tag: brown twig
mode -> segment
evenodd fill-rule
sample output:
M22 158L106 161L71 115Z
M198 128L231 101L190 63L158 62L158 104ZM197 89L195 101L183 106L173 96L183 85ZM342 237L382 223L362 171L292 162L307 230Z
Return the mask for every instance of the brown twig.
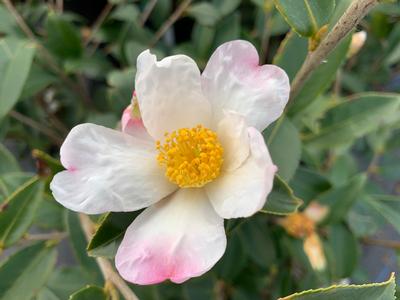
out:
M98 264L104 278L106 282L111 282L119 291L126 300L140 300L128 286L124 280L115 272L110 262L106 258L97 257L96 260ZM79 214L79 217L82 228L88 241L90 240L93 234L94 230L94 226L92 222L88 216L84 214Z
M9 112L9 116L10 116L24 124L32 128L37 130L50 138L53 142L59 146L63 143L63 139L58 136L54 131L38 122L14 110L13 110Z
M149 1L146 5L139 19L139 23L142 28L149 17L155 6L157 4L158 0L149 0Z
M110 2L108 2L103 9L98 17L95 21L93 25L89 35L85 41L84 42L84 46L87 47L87 46L92 40L95 34L103 23L111 11L114 6L115 5Z
M190 4L192 0L184 0L170 16L164 23L156 33L153 39L150 43L149 47L154 47L156 44L168 30L179 18L185 11Z
M391 248L393 249L400 250L400 241L388 240L384 240L369 238L363 238L362 241L365 244L379 246L387 248Z
M293 99L299 92L310 75L323 61L328 55L338 44L361 20L369 11L374 6L380 1L378 0L354 0L333 28L321 42L315 51L309 52L302 66L292 82L291 89L291 99Z

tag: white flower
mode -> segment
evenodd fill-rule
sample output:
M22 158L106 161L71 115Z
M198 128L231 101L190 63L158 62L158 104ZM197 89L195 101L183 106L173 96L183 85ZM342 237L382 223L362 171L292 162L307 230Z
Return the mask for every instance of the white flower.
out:
M272 65L258 66L259 58L256 50L249 42L237 40L223 44L215 51L202 74L193 60L185 55L171 56L159 61L147 50L140 54L137 61L137 70L135 87L141 115L146 132L140 122L129 122L125 114L125 133L92 124L81 124L72 129L61 148L61 161L66 170L56 175L51 184L51 189L56 200L69 209L90 214L96 214L111 211L133 211L148 207L134 221L127 230L116 256L116 266L123 279L138 284L153 284L169 279L177 284L208 271L222 256L227 246L223 219L251 216L262 208L271 189L276 170L260 132L281 115L289 97L289 82L284 70Z

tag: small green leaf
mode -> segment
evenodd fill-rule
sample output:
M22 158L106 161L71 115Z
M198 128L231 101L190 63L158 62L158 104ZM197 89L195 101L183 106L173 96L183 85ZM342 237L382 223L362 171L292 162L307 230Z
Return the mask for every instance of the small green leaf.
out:
M307 39L303 38L299 36L294 32L290 31L286 36L279 48L273 60L273 64L277 65L284 69L288 76L291 82L302 65L306 56L308 52Z
M61 58L77 58L81 56L83 52L83 48L81 38L78 30L70 21L66 20L63 16L52 13L48 16L46 25L47 33L47 47L55 54Z
M350 143L355 139L360 137L377 129L377 126L381 126L390 124L399 119L400 97L398 94L373 93L366 93L353 96L352 98L339 104L328 110L321 123L321 129L319 133L305 136L304 139L308 146L319 148L332 148L332 147Z
M66 211L66 227L69 234L71 243L76 257L79 263L83 268L85 273L92 283L97 284L102 284L103 280L101 275L100 270L94 258L88 256L86 252L86 247L87 245L86 238L81 228L78 214L71 211Z
M26 232L32 223L37 209L43 197L44 182L40 181L38 177L35 177L30 180L21 186L8 197L6 199L2 204L2 209L0 212L0 248L8 247L18 241Z
M390 223L396 230L396 231L400 233L400 197L391 195L374 195L371 197L367 197L366 200L370 206L374 209L386 219L386 221Z
M87 286L72 294L69 298L69 300L95 300L93 299L100 300L105 300L109 299L109 298L104 289L96 286Z
M19 165L18 165L17 161L10 151L2 144L0 142L0 175L5 173L16 172L20 171Z
M127 228L140 213L140 211L126 213L122 212L113 212L106 214L103 218L89 244L87 248L88 254L91 256L101 256L110 258L114 257L120 243Z
M302 115L299 113L307 107L314 101L316 100L318 95L322 94L331 84L335 76L337 71L345 60L351 40L351 35L348 35L348 37L344 38L328 56L324 62L319 65L319 66L306 81L299 93L293 100L292 104L289 111L289 115L295 117L294 122L295 124L297 119L301 119Z
M218 11L212 4L205 2L199 2L201 3L196 3L190 6L187 10L188 15L189 15L195 18L198 23L205 26L211 26L215 25L218 20L220 19L220 15Z
M30 300L35 294L46 282L56 262L56 250L54 249L54 245L50 246L45 242L41 242L25 248L9 257L0 267L0 300L7 300L16 299L21 300Z
M288 185L285 181L284 181L276 174L274 181L273 190L269 195L267 199L266 203L261 211L262 212L276 214L280 215L284 215L296 212L300 205L303 203L301 199L297 198L294 194L292 189Z
M281 300L315 300L319 299L328 300L353 300L357 299L370 300L395 300L395 279L393 272L388 281L380 283L375 283L360 285L344 285L330 286L332 287L318 289L305 291L288 296L280 299Z
M324 219L324 223L332 223L339 222L345 218L349 210L356 200L359 195L362 191L365 185L367 179L365 174L361 174L354 177L347 182L346 185L336 188L332 189L318 199L321 203L330 206L329 215Z
M322 26L328 23L335 7L335 0L323 0L325 1L317 0L274 0L276 7L288 23L298 34L309 37L316 33Z
M329 228L328 235L327 234L328 241L327 245L329 246L332 259L329 265L334 278L338 280L342 278L350 277L357 265L358 255L358 246L356 238L353 234L347 227L342 224L335 224Z
M264 138L268 147L272 160L278 167L278 173L284 181L288 181L292 178L300 162L301 146L300 136L297 129L288 118L281 117L273 126L269 126L263 133Z
M21 93L30 70L35 51L35 49L32 43L22 40L18 40L14 38L5 38L0 40L0 115L0 119L4 117L14 106L20 97Z

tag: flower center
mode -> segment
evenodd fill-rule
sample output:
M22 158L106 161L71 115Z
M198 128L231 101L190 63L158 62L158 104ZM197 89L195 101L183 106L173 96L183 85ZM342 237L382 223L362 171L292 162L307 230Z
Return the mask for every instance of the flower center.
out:
M166 167L165 175L171 182L175 183L180 187L200 187L213 180L219 175L221 166L223 161L223 149L217 138L217 134L211 130L200 125L193 128L182 128L171 133L165 133L165 141L163 145L157 140L156 147L159 151L157 159L160 165Z

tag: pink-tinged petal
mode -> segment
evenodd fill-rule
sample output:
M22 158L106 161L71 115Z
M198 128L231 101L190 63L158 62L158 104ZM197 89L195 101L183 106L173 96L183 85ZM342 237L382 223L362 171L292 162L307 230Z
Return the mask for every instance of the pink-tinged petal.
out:
M227 219L232 218L247 217L252 215L261 209L264 205L268 195L272 189L273 181L277 168L272 162L271 158L261 133L254 128L248 128L250 143L250 155L241 167L231 172L226 172L220 175L217 179L205 186L207 194L216 212L222 217Z
M222 218L216 214L214 210L202 189L181 189L155 205L148 208L134 220L127 230L115 258L116 267L122 277L129 282L145 285L158 283L168 279L176 283L181 283L192 277L200 276L209 270L222 256L226 247L226 238Z
M122 132L129 134L140 139L147 140L154 143L153 139L148 133L144 125L139 111L138 104L136 98L132 98L132 102L124 111L121 118L121 128Z
M203 92L211 103L213 107L213 113L217 119L223 118L223 110L233 110L245 116L247 124L261 131L274 121L281 115L289 97L290 86L288 77L282 69L273 65L267 65L259 66L259 59L257 51L252 44L246 41L236 40L237 41L228 42L218 47L211 57L202 75L202 82Z
M67 170L56 174L50 185L53 194L56 200L69 209L90 214L96 214L111 211L132 211L147 207L175 191L177 187L169 182L165 177L163 169L159 167L155 159L156 155L154 144L149 144L148 142L117 131L93 124L82 124L73 128L67 137L60 150L61 162Z
M158 140L162 139L166 131L170 132L177 129L185 127L194 127L199 124L209 127L211 116L211 110L210 103L204 98L201 88L201 79L200 72L195 62L189 57L182 55L178 55L167 57L158 62L155 56L147 50L138 55L136 79L135 87L143 122L149 133L153 138Z
M237 169L247 158L249 154L249 139L247 127L244 117L234 112L225 112L224 117L218 124L217 129L218 140L219 140L224 150L224 157L223 170L231 171Z

